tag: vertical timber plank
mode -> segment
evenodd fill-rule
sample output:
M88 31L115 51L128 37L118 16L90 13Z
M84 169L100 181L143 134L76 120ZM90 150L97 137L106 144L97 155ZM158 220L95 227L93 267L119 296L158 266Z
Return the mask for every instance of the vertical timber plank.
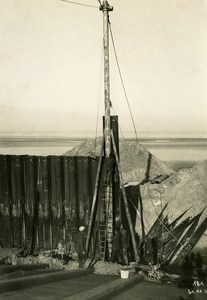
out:
M39 251L39 200L40 196L39 187L39 168L40 162L38 158L34 156L34 197L34 201L33 205L34 209L32 227L32 234L31 251L34 255L35 254Z
M60 158L56 156L52 156L51 159L51 187L52 195L51 193L52 199L52 219L53 239L53 247L57 247L58 241L59 243L62 238L62 230L61 226L62 210L61 199L62 201L61 192L60 171Z
M90 172L89 165L89 158L87 157L79 157L77 158L78 162L78 165L77 163L78 169L78 187L79 207L79 212L80 224L87 226L89 222L89 213L91 202L91 190L89 182L90 182L90 177L89 170Z
M51 187L52 183L51 176L51 158L52 157L48 156L47 161L48 178L48 194L49 216L49 241L50 249L54 248L53 247L53 236L52 225L53 221L52 206L52 191Z
M76 183L75 183L78 189L77 194L78 205L79 209L78 208L79 213L79 217L80 225L84 225L85 206L85 202L86 202L84 198L85 196L85 191L86 187L85 182L85 173L84 162L84 158L82 157L77 157L76 160L77 164L76 175L77 173L76 180L77 180Z
M43 213L42 220L42 226L43 244L43 248L44 250L48 250L49 248L50 232L49 219L49 208L48 189L48 172L47 159L48 158L44 157L42 159L42 209Z
M16 247L20 247L21 245L21 232L22 228L21 226L22 224L21 219L22 215L21 208L21 176L20 161L20 157L18 156L13 155L11 158L11 162L12 190L13 208L12 206L13 222L14 242L14 246Z
M62 181L61 163L61 158L60 156L56 156L55 162L56 174L56 192L57 218L57 243L59 242L63 243L63 205L62 190L62 186L61 179Z
M37 176L37 187L38 205L38 234L39 246L39 250L43 249L45 244L45 235L44 216L44 207L45 209L44 200L43 179L43 158L42 156L38 156L38 162L37 169L38 167Z
M78 195L77 176L77 167L76 158L74 157L68 157L68 186L69 186L67 202L66 203L66 207L68 207L69 208L67 214L67 219L69 219L69 224L71 233L76 231L79 224L79 208L77 204L78 202Z
M20 156L20 163L21 187L21 245L23 249L27 248L26 235L26 188L27 190L26 182L26 156Z
M35 161L34 156L27 156L26 159L26 171L27 169L26 176L27 187L26 189L25 214L26 234L27 244L29 248L31 248L32 240L33 229L34 213L35 193L35 169L34 171L35 165Z
M78 157L74 157L74 181L75 197L75 205L76 221L76 230L78 230L78 228L80 225L80 214L79 207L80 209L79 202L79 190L78 186L79 184L78 179L79 181L78 174L79 171L78 166Z
M0 170L1 174L0 179L1 188L0 203L0 223L1 229L0 242L2 246L9 247L10 243L10 218L9 214L10 206L9 200L8 185L8 176L7 159L5 155L1 155L0 158Z
M56 222L57 214L56 197L56 178L55 170L56 172L55 165L55 158L56 157L52 156L50 158L50 164L51 188L51 211L52 219L51 217L52 225L51 223L52 229L52 248L55 248L56 246Z
M7 161L8 179L8 189L9 207L9 218L10 228L9 232L10 240L10 247L13 247L14 245L14 237L13 228L12 211L13 204L12 195L12 184L11 167L11 156L9 155L7 155Z
M65 162L65 180L66 184L65 186L66 188L65 193L66 191L65 204L65 208L66 228L66 242L69 246L70 247L72 241L72 237L73 233L77 230L77 216L76 205L75 184L75 161L74 157L67 157Z
M67 187L67 162L66 157L62 156L60 159L61 177L61 188L62 204L61 202L62 208L62 222L63 240L65 246L66 240L66 225L65 208L66 201Z

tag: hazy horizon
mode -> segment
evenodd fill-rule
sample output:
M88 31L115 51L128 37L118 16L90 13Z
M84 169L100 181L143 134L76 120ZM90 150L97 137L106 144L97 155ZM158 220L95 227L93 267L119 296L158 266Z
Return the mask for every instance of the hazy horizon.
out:
M102 131L97 133L93 132L70 132L66 133L48 132L40 133L42 132L36 133L31 133L25 132L17 133L11 132L13 133L4 133L0 132L0 138L50 138L59 139L57 138L64 139L70 139L93 138L98 137L103 135ZM194 139L206 139L207 137L207 132L202 132L204 133L198 132L158 132L139 132L138 137L138 139L147 138L153 138L157 139L161 138L165 139L169 138ZM131 132L125 132L123 137L121 133L119 133L119 137L122 138L136 138L135 133Z
M180 138L158 137L160 138L152 137L146 137L138 139L138 142L154 155L161 160L169 163L174 168L178 169L192 167L197 161L207 160L207 138ZM73 148L78 146L89 137L81 137L77 138L73 137L33 137L0 137L0 155L32 155L39 156L58 155L63 155ZM94 136L90 138L94 139Z

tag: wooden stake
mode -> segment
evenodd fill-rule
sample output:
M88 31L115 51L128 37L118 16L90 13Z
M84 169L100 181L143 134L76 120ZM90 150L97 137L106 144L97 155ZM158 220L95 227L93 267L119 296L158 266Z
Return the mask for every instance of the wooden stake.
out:
M132 223L130 214L128 206L128 202L125 189L124 187L124 183L122 174L120 162L119 161L114 138L113 131L111 131L111 136L113 148L116 160L119 176L120 180L121 188L122 191L124 204L127 218L130 230L132 241L133 248L136 262L137 261L139 261L139 257L137 247L134 230Z
M98 193L99 185L101 170L103 155L103 148L104 142L102 142L101 153L99 160L97 172L96 176L95 187L93 196L93 200L91 209L91 213L90 215L88 231L86 241L86 254L88 254L90 243L91 236L92 230L93 220L94 222L95 209L97 201L97 197Z

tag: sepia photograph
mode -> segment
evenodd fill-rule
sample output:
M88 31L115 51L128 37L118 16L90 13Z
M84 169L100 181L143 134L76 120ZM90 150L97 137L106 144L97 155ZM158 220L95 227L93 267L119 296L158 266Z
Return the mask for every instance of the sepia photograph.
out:
M105 300L207 300L207 0L0 0L0 255L0 300Z

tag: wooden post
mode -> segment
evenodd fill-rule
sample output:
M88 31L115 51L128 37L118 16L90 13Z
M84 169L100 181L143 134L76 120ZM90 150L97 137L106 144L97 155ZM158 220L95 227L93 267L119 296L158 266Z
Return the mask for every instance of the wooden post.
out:
M143 208L143 204L141 194L140 185L138 185L138 194L140 206L140 217L141 223L142 239L143 243L145 243L145 234L144 219Z
M100 10L103 11L103 37L104 57L104 91L105 111L105 124L104 128L105 128L104 132L105 146L105 156L109 158L111 151L111 144L110 129L111 131L110 110L111 103L110 100L110 84L109 63L109 11L113 11L113 7L109 6L108 1L104 0L101 6L100 5Z
M128 206L128 202L125 189L124 187L124 183L122 175L121 166L119 161L114 138L113 131L111 131L111 135L112 141L113 149L115 156L118 170L120 181L123 197L124 204L125 206L126 214L130 230L132 241L133 248L135 256L135 260L138 261L139 261L139 257L137 247L134 230L132 223L130 214Z
M91 210L89 223L87 236L86 243L86 254L88 254L90 243L92 228L93 223L94 219L96 205L97 201L97 197L99 188L100 176L101 172L102 160L103 145L102 147L101 156L99 158L98 168L97 170L95 186L94 192L92 205Z

